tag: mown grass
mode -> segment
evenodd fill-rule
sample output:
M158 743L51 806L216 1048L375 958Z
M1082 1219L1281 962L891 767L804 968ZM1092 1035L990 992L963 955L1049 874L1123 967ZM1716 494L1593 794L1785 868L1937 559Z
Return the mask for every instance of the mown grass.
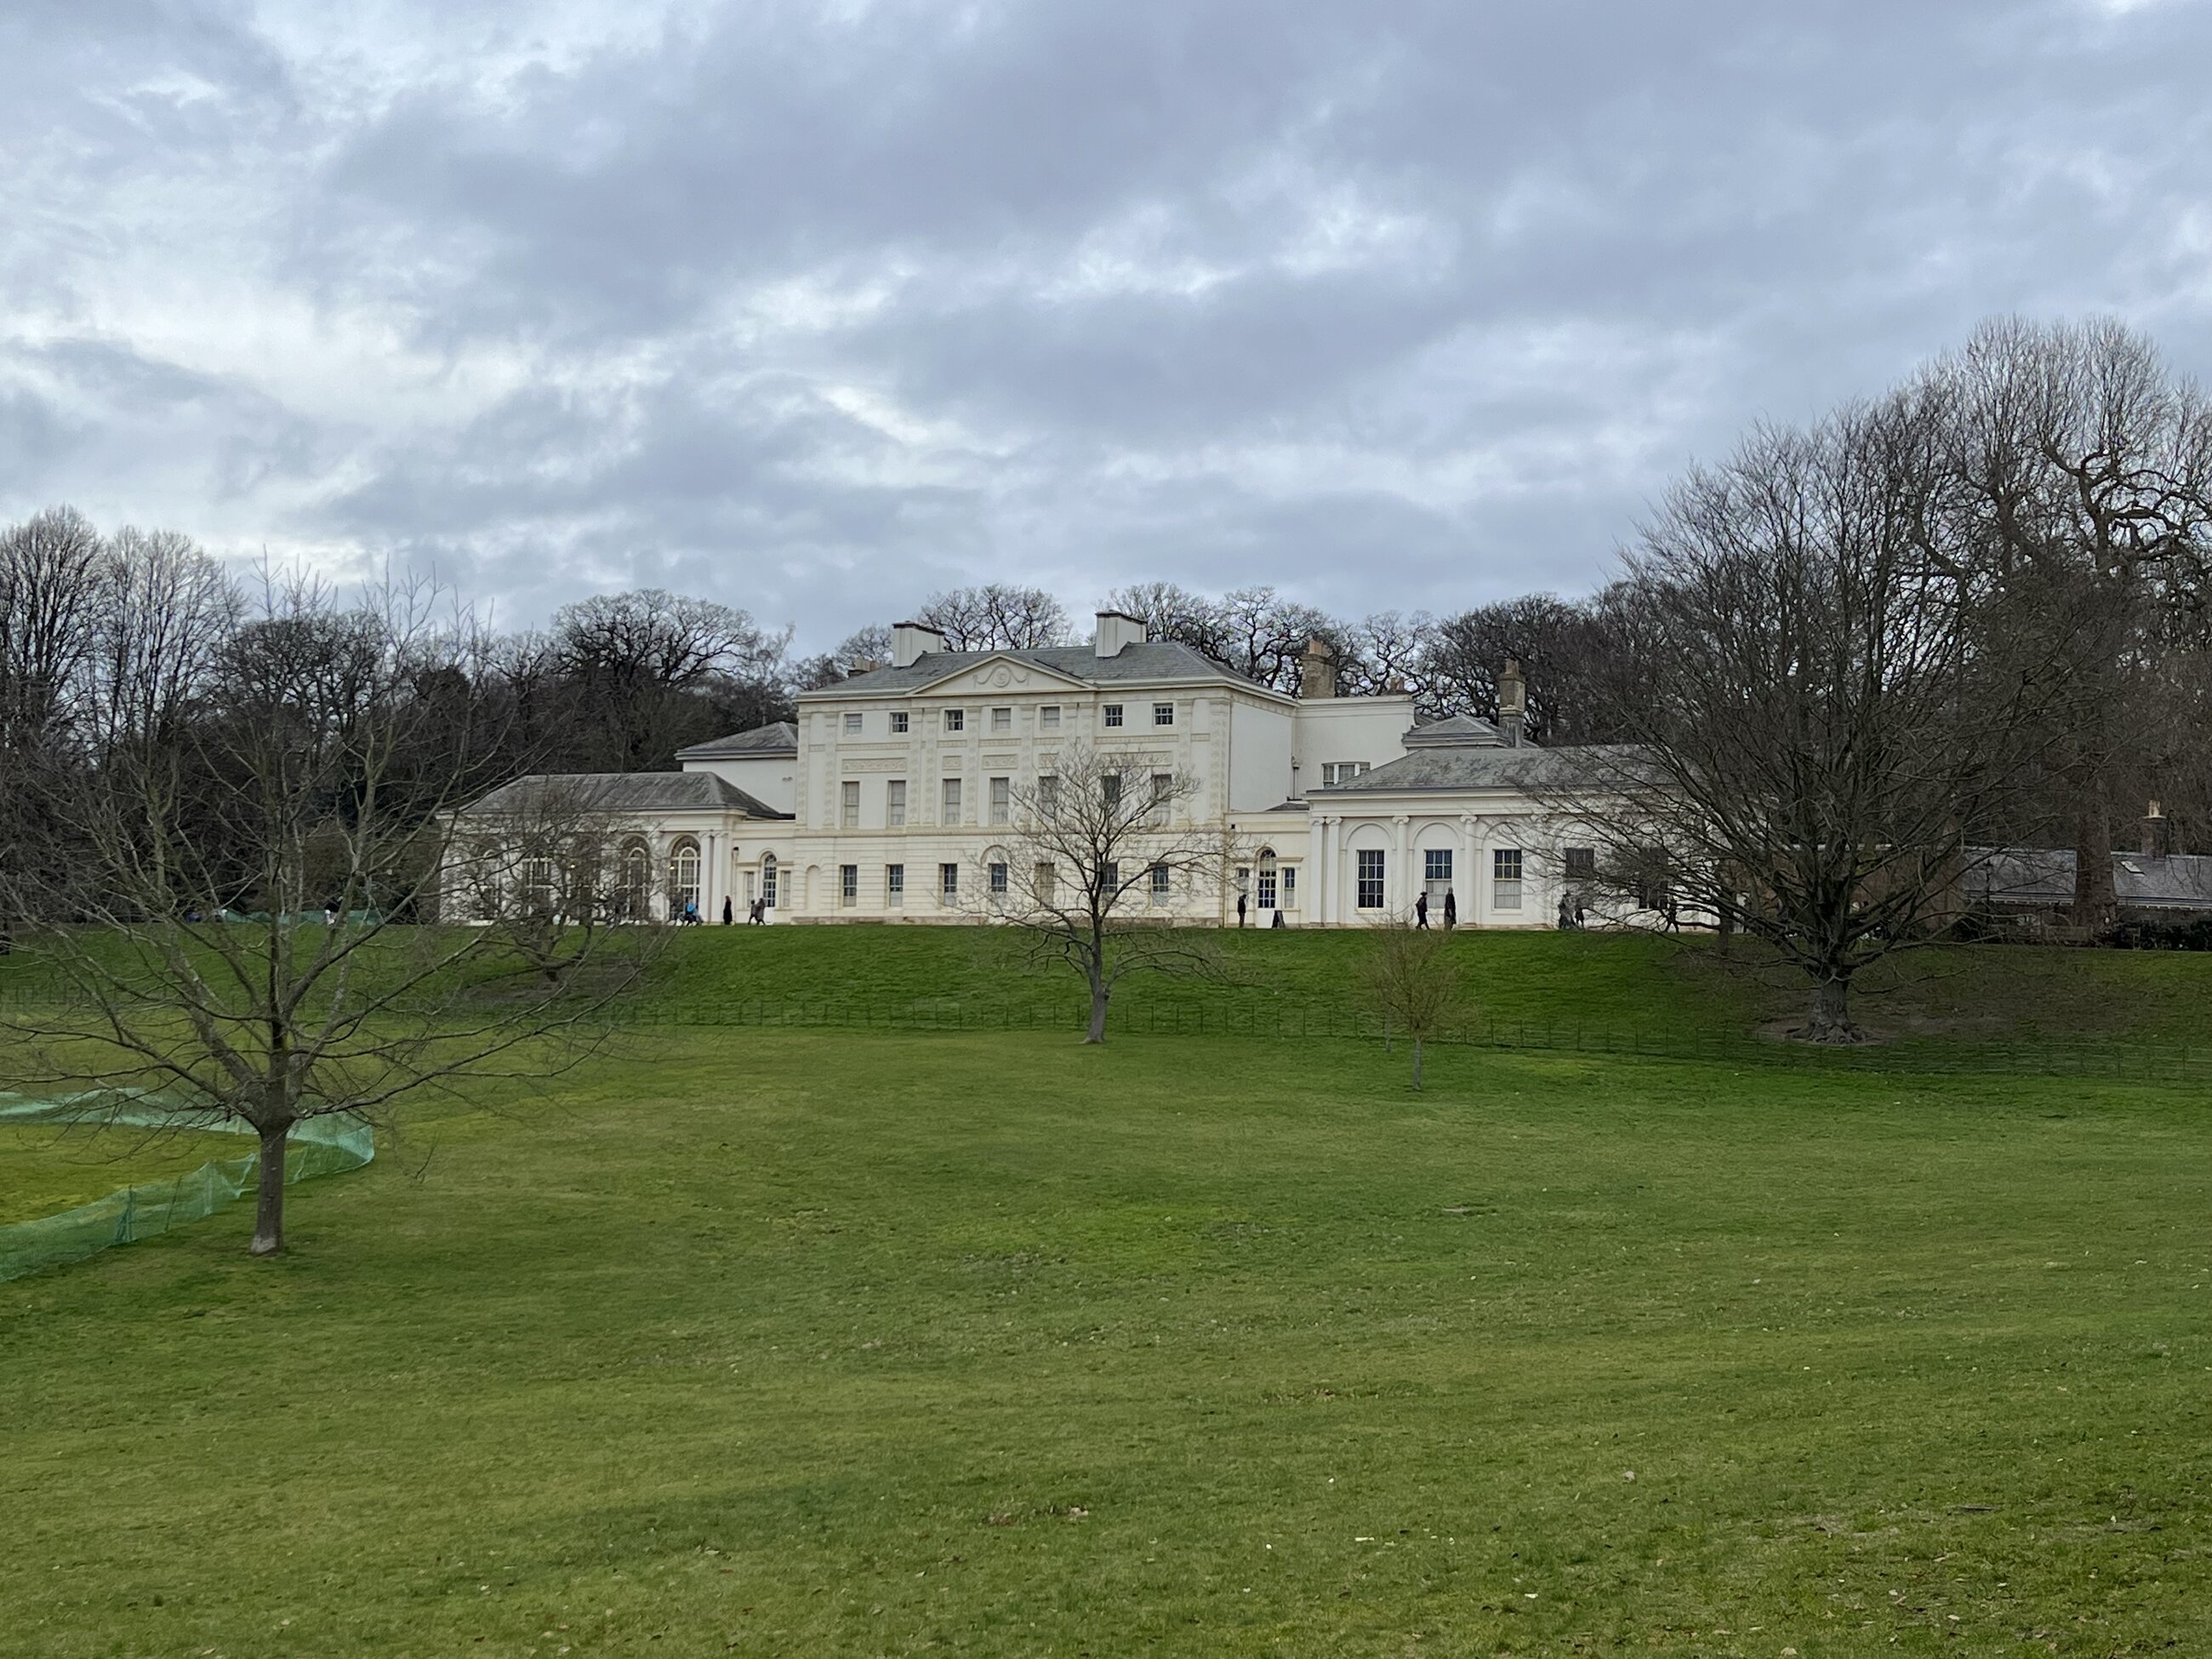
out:
M240 1158L252 1151L252 1142L231 1134L150 1132L139 1128L83 1124L32 1125L0 1122L0 1226L53 1214L92 1201L127 1186L149 1184L188 1172L208 1161Z
M1133 1038L1086 1050L1058 1036L794 1033L640 1030L590 1075L418 1128L396 1158L292 1193L294 1255L250 1263L238 1213L0 1291L7 1646L37 1654L1261 1654L2120 1652L2204 1642L2212 1490L2212 1158L2201 1092L2013 1076L1868 1075L1461 1049L1435 1054L1424 1095L1375 1044ZM1501 946L1584 989L1617 969L1578 939ZM713 942L713 950L799 953L826 929ZM1653 998L1726 998L1695 978L1654 983Z

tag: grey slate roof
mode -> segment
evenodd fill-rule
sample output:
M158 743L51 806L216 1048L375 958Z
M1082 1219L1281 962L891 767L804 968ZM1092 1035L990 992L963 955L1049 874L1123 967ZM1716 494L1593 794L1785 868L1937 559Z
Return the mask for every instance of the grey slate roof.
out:
M1504 733L1491 721L1471 714L1461 714L1414 726L1404 734L1401 742L1408 749L1428 747L1505 747Z
M755 818L778 820L790 817L710 773L651 773L623 774L534 775L519 779L481 798L466 810L469 815L530 810L534 799L549 788L573 790L575 810L618 815L678 811L732 812Z
M1401 759L1375 767L1347 781L1309 791L1310 799L1362 794L1462 790L1525 790L1571 787L1592 761L1629 753L1620 749L1507 747L1470 744L1418 749Z
M1967 853L1978 861L1968 871L1966 884L1969 896L2000 904L2039 908L2066 906L2073 899L2076 860L2074 850L1972 848ZM2212 910L2212 856L2180 854L2156 857L2116 852L2112 856L2115 890L2121 906L2131 908Z
M798 731L792 722L780 721L707 741L677 750L677 760L775 758L797 756Z
M1203 679L1265 690L1259 682L1212 661L1190 647L1170 641L1127 645L1112 658L1098 658L1090 644L1019 650L945 651L927 653L905 667L885 667L855 675L823 690L801 694L802 701L821 696L873 696L921 690L966 668L1001 658L1038 666L1079 682L1104 686L1119 683Z

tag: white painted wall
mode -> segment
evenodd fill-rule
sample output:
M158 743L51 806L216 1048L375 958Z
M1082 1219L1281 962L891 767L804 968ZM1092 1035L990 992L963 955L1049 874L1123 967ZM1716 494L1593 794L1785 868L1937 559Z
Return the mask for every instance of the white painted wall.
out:
M794 757L775 757L769 758L692 760L684 763L682 769L687 772L701 772L718 776L775 811L790 812L795 810L797 767Z
M1228 809L1232 812L1257 812L1279 804L1290 795L1293 720L1291 708L1235 695L1231 708Z
M1372 769L1402 757L1405 752L1401 738L1415 722L1413 697L1395 696L1369 698L1308 699L1298 703L1294 713L1293 757L1296 763L1297 793L1301 794L1322 786L1324 763L1364 761Z

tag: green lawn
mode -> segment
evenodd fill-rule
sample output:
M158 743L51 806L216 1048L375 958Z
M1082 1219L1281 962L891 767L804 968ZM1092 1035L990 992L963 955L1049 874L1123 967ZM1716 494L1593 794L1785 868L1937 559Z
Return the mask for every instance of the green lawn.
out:
M1854 1073L1448 1048L1419 1097L1373 1044L1135 1037L1087 1051L1059 1035L789 1032L699 1028L633 1033L627 1054L490 1111L425 1123L369 1170L293 1188L291 1256L247 1261L245 1210L0 1290L2 1649L45 1656L681 1654L1796 1654L2192 1650L2212 1639L2212 1125L2197 1090L2033 1077ZM1529 939L1489 957L1721 1022L1735 983L1573 940ZM799 952L828 929L686 940L697 985L726 952Z
M252 1141L237 1135L210 1133L150 1133L142 1129L90 1125L27 1125L0 1122L0 1226L53 1214L92 1201L126 1186L150 1184L191 1170L209 1161L238 1158L252 1152Z

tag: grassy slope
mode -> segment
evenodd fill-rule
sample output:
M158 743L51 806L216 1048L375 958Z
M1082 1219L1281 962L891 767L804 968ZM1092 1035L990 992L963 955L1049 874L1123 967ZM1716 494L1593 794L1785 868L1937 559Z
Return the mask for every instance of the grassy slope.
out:
M559 1653L1454 1654L1609 1649L1741 1654L2120 1650L2203 1640L2212 1267L2202 1224L2212 1179L2202 1098L2185 1091L2039 1079L1832 1076L1476 1051L1442 1054L1420 1097L1369 1046L1158 1039L1085 1051L1056 1037L702 1031L639 1035L636 1055L515 1109L425 1128L409 1157L294 1191L295 1255L249 1264L235 1217L0 1291L1 1506L15 1519L0 1571L10 1644L43 1655Z

